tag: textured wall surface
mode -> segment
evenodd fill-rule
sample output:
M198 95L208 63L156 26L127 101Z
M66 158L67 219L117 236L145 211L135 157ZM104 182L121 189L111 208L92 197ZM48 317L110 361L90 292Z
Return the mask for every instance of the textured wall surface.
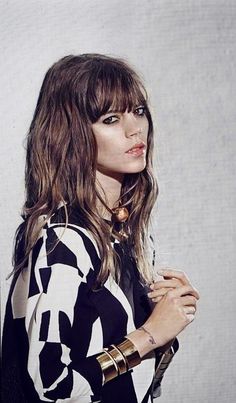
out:
M185 270L201 293L198 315L194 323L180 336L181 348L163 382L163 393L159 403L209 403L234 402L236 397L235 300L236 275L235 270L235 226L236 216L235 167L236 140L235 127L236 120L235 109L236 79L234 75L236 67L236 0L117 0L14 0L2 0L1 5L1 89L0 93L2 112L0 123L1 127L1 261L2 307L3 311L9 284L5 279L11 268L11 257L13 234L20 220L19 215L24 196L23 184L24 158L23 140L31 120L41 82L47 68L62 55L86 52L98 52L125 57L142 73L149 91L155 120L157 153L155 162L160 188L160 194L155 216L154 233L157 239L159 262Z

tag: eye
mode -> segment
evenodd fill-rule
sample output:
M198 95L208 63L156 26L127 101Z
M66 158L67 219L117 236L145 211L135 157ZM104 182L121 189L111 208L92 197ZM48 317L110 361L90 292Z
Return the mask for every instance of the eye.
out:
M114 122L118 121L118 117L116 115L112 115L110 116L109 116L102 121L103 123L108 125L111 124L116 123Z
M134 110L134 114L136 114L136 115L141 117L145 115L146 113L146 108L144 106L140 106Z

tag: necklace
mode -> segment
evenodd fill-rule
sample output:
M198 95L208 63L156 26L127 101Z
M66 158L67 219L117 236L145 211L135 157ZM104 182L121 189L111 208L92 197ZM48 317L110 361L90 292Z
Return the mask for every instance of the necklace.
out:
M129 212L127 208L120 206L122 207L117 207L113 209L112 210L112 222L114 223L118 223L120 224L120 228L118 231L119 235L121 236L122 240L127 240L129 236L129 229L126 222L128 220L129 216Z

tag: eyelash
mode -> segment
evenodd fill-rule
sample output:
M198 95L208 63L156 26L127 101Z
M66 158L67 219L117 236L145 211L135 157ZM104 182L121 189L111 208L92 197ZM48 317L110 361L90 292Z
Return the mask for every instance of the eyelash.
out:
M145 115L146 113L146 108L143 106L139 106L141 107L136 108L134 112L136 114L139 116L141 116L141 117ZM137 112L141 111L142 111L141 114L137 113Z
M113 115L109 116L102 121L105 124L110 125L108 124L113 124L118 121L119 117L116 115ZM143 117L146 113L146 108L143 106L141 106L137 108L132 112L139 117ZM116 118L115 119L115 120L112 119ZM140 112L141 110L141 114Z

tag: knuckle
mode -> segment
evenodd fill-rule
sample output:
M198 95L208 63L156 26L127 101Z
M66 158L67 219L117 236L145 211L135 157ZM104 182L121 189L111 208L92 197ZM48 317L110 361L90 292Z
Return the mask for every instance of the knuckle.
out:
M198 297L199 300L200 297L199 292L197 288L193 287L195 288L193 288Z
M192 308L196 310L196 304L194 303L190 303L192 307Z
M189 289L189 291L194 292L195 292L195 291L191 284L187 284L189 285L185 285L187 286L185 287Z

